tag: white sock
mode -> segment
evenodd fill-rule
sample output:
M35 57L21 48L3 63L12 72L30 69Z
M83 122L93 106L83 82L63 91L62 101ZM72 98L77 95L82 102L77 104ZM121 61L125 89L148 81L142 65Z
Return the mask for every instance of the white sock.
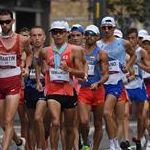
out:
M114 138L115 148L119 148L120 146L117 138Z
M114 139L109 139L109 143L110 147L116 148L115 147Z

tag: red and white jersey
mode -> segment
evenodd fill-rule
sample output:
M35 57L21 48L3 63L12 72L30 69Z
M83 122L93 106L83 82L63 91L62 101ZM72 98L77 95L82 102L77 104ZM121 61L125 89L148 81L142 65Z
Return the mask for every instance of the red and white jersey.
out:
M20 69L21 63L21 59L20 42L20 36L18 33L16 36L16 41L14 45L11 47L13 48L7 49L2 42L2 38L0 36L0 78L5 78L13 76L20 75L21 73L21 67Z

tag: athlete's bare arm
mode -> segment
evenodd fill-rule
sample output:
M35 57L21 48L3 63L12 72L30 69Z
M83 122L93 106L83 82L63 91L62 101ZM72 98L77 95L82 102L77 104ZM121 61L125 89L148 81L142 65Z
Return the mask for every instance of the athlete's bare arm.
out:
M71 61L74 68L68 67L66 63L64 62L61 63L61 69L63 69L65 71L71 72L70 73L78 78L80 78L84 79L87 69L87 67L85 66L87 66L83 51L85 50L81 47L79 46L74 46L71 53Z
M144 49L141 50L141 55L142 59L139 63L138 61L137 64L140 68L149 73L150 73L150 62L148 54L146 50Z
M100 67L102 72L102 76L103 75L100 81L98 82L101 84L102 84L107 81L109 76L108 67L108 55L106 51L102 50L99 52L100 63Z
M20 45L21 49L21 53L22 55L24 51L26 54L25 66L22 70L22 75L24 76L29 74L29 69L28 69L30 65L31 67L32 57L32 52L29 39L30 38L21 36L21 44Z
M42 67L44 63L44 59L45 60L47 55L46 55L49 48L50 47L46 47L42 49L39 53L39 55L37 61L36 70L36 74L37 88L39 90L41 90L42 86L41 82L40 81L40 74L42 70Z
M99 63L100 69L102 73L102 77L98 82L94 83L91 85L91 89L95 90L102 84L107 81L109 76L108 67L108 55L106 51L102 50L99 52Z
M130 56L130 58L126 65L125 67L124 65L123 71L126 72L128 71L131 66L132 66L136 59L136 55L134 51L131 47L131 45L129 41L125 40L124 39L124 44L126 49L126 53Z

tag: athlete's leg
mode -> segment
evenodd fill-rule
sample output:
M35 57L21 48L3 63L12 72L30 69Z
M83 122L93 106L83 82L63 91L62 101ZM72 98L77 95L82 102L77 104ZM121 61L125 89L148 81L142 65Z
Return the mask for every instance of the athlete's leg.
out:
M61 114L61 126L60 127L61 137L62 149L65 150L66 150L66 140L65 142L66 138L65 140L66 132L66 130L64 122L64 111L62 111Z
M123 129L124 133L123 131L124 137L124 139L127 141L129 141L129 104L130 106L129 101L126 101L125 104L125 109L124 118Z
M35 116L34 115L35 120L36 136L37 145L37 149L45 149L45 133L43 120L44 118L46 107L46 101L42 100L39 100L36 105Z
M64 109L64 119L66 131L66 138L65 136L66 142L66 150L71 150L73 147L75 136L74 130L75 126L76 119L75 121L76 115L76 107L72 108L70 108Z
M5 131L3 135L2 144L2 149L4 150L8 150L14 133L13 123L14 125L14 118L15 114L17 111L18 105L19 103L20 93L13 95L7 95L6 97L4 107L5 105L4 119L4 123Z
M144 106L144 102L134 102L134 105L136 109L136 113L137 117L136 115L137 119L137 133L138 131L137 135L137 139L140 140L142 138L143 134L144 123L144 119L145 117L143 112Z
M48 99L48 107L50 112L51 120L50 134L50 138L51 148L53 150L57 150L59 138L60 128L60 122L61 108L61 104L55 100L51 99Z
M115 107L116 122L117 128L117 137L119 141L121 140L123 133L123 123L124 119L125 105L125 100L121 100L117 101L117 103Z
M35 134L34 135L35 131L35 119L34 121L35 108L27 108L27 113L29 120L29 127L28 134L29 144L28 142L29 146L29 147L31 150L35 148L36 143Z
M24 104L19 104L18 108L18 112L20 120L21 126L21 137L24 137L26 140L26 147L28 150L28 137L27 133L28 135L29 124L28 115L27 117L26 109Z
M82 102L79 102L78 105L79 115L80 121L80 125L81 133L83 140L83 145L87 146L91 146L88 144L90 144L88 138L88 136L90 128L89 124L90 122L90 118L91 106Z
M112 139L116 137L116 131L115 133L116 129L116 126L113 115L114 113L114 109L117 99L116 97L110 94L109 93L106 97L106 99L104 105L104 117L106 125L106 129L108 134L109 139Z
M93 137L93 150L98 150L99 148L103 133L102 128L102 124L103 110L104 103L101 103L96 106L93 106L93 107L92 111L93 109L94 121L94 127L95 129Z

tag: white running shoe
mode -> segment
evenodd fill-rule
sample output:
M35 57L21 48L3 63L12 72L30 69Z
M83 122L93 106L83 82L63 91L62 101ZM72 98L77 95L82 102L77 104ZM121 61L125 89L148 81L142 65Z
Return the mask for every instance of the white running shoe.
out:
M142 148L146 147L146 140L145 136L143 136L140 141L141 141L141 144Z
M148 141L146 147L146 149L144 150L150 150L150 141Z
M114 148L116 147L110 146L109 150L117 150Z
M22 141L22 145L18 146L17 145L17 150L25 150L26 140L26 139L22 137L20 138Z

